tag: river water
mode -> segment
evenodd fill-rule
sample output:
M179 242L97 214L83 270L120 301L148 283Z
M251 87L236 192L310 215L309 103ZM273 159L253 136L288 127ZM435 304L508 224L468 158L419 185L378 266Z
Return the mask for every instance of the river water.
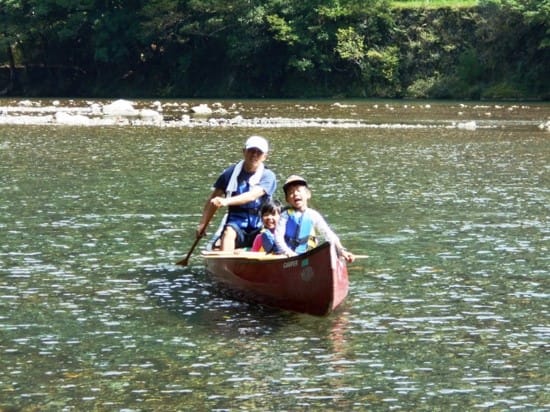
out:
M0 124L0 411L145 411L192 410L237 411L362 410L449 411L550 410L549 320L550 224L550 133L538 127L550 119L550 106L542 104L413 103L356 101L336 106L331 102L244 101L237 104L240 117L261 119L242 127L91 126ZM355 253L369 256L349 265L350 291L346 302L326 319L283 312L227 299L212 286L197 251L186 268L173 265L189 250L204 201L220 169L240 159L243 140L257 132L269 139L272 149L267 162L281 181L294 172L309 179L313 194L311 205L323 213L344 244ZM73 102L60 101L55 107L70 106Z

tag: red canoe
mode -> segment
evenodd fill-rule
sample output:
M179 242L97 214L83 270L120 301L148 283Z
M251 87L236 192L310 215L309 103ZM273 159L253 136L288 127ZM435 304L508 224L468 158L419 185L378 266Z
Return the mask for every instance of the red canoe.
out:
M328 315L344 300L348 292L348 275L345 260L336 257L335 252L329 243L324 243L318 247L300 255L288 258L283 256L267 255L262 252L247 252L233 253L214 251L206 251L202 253L206 264L206 269L216 283L240 298L280 309L320 316Z

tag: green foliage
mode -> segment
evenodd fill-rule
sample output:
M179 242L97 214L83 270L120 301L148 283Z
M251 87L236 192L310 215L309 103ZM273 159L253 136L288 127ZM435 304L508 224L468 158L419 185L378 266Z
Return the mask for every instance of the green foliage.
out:
M526 95L526 91L521 89L516 85L505 82L501 82L503 83L498 83L485 89L483 92L482 97L486 99L497 100L520 99Z
M428 98L434 95L434 91L441 80L441 76L438 74L430 77L418 79L409 85L405 93L405 96L411 98Z
M345 28L338 28L336 34L337 43L335 50L343 60L348 60L356 64L360 65L365 57L365 45L363 36L359 35L353 27L349 27Z
M479 0L481 9L489 9L503 11L507 14L515 14L520 16L528 26L543 26L545 33L540 41L539 46L541 48L550 48L550 0Z
M459 56L458 63L456 70L459 80L466 84L470 84L478 82L482 78L483 72L483 68L480 63L477 52L474 48L470 48L466 50Z
M273 33L273 38L278 41L292 45L296 43L299 39L298 35L294 31L293 29L285 19L277 15L271 14L266 16L266 20L269 26L269 30Z
M392 0L391 3L393 7L400 8L416 9L423 8L428 8L432 9L449 7L450 8L469 8L474 7L478 4L478 0Z
M367 53L367 67L364 71L365 75L365 80L372 85L370 94L374 93L379 94L383 93L386 97L398 97L401 92L401 88L398 81L399 65L399 49L393 45L380 50L370 49Z
M2 0L0 13L0 64L14 55L17 63L29 67L44 67L45 82L27 84L29 93L41 93L51 87L48 93L115 94L126 93L147 96L178 96L301 97L305 96L434 97L474 98L518 95L549 96L548 81L550 0L480 0L476 7L477 0L429 0L417 4L410 1L360 0ZM410 7L389 7L406 3ZM468 2L466 9L455 8ZM67 84L58 81L61 75Z

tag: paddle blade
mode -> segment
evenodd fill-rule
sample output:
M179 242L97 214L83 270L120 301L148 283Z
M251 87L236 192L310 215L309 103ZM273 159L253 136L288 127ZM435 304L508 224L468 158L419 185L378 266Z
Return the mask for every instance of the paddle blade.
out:
M176 261L176 265L183 266L187 266L188 264L188 256L182 259L177 262Z

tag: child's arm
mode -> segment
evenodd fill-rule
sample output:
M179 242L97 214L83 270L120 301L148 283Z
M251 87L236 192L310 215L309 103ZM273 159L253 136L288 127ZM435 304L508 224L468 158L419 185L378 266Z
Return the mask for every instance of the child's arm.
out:
M342 244L339 238L330 227L322 215L318 212L310 208L309 210L313 219L316 231L318 231L324 239L332 243L336 248L338 255L344 257L345 260L349 262L353 262L355 258L351 252L348 252Z

